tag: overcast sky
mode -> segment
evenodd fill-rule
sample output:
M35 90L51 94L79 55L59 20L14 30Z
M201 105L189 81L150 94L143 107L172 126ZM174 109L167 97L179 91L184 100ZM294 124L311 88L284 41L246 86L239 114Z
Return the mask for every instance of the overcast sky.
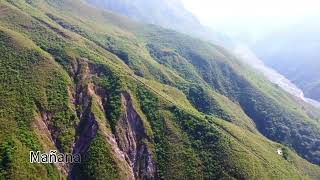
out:
M282 28L300 21L303 19L310 17L318 17L320 13L320 0L181 0L185 7L195 15L196 15L203 25L210 26L231 36L244 36L249 34L253 39L274 30L278 28Z
M212 23L212 21L222 20L226 18L233 18L268 17L288 17L311 16L316 15L320 13L320 0L181 0L187 9L189 10L199 17L199 18L203 23L208 24Z

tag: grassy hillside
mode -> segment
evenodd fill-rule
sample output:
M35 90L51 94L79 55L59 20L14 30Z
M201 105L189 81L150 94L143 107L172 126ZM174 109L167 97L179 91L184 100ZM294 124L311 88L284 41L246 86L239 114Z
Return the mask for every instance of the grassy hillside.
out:
M0 0L0 100L0 125L3 130L0 134L0 177L6 179L32 178L45 179L69 178L78 179L187 179L210 179L215 178L238 179L318 179L320 175L320 167L307 161L319 164L319 122L310 116L289 96L272 85L264 82L259 76L245 67L233 56L221 48L172 31L134 22L124 17L92 8L82 1L60 0L5 1ZM29 164L29 150L47 150L55 148L62 152L81 153L83 163L62 165L40 164ZM276 153L279 148L285 153L282 157Z

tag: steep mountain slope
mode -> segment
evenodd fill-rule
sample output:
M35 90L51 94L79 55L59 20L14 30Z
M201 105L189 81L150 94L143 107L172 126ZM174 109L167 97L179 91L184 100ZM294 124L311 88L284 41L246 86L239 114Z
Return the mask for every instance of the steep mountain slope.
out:
M238 60L222 48L161 28L134 22L124 17L90 7L83 1L36 0L32 1L8 1L0 0L0 100L0 177L8 179L36 178L53 179L68 177L72 179L187 179L206 179L219 178L252 179L288 178L293 179L318 179L320 175L320 167L305 160L319 164L319 122L316 117L312 117L289 96L272 85L241 64ZM30 164L28 155L30 150L47 150L56 148L61 152L81 153L82 159L81 164ZM285 155L279 156L276 152L280 147ZM284 146L269 139L289 145ZM295 150L303 159L290 149Z
M320 25L317 18L309 18L300 23L293 25L288 28L282 29L269 34L268 36L260 40L253 45L253 49L264 62L286 76L290 80L303 90L306 96L319 101L320 99L320 82L319 80L320 74L319 70L320 66L320 57L318 51L320 44L320 38L318 34L320 29Z

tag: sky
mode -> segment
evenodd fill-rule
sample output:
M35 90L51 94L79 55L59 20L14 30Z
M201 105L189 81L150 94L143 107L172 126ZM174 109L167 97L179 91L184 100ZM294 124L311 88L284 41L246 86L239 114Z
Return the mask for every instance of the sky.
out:
M187 10L191 11L195 15L196 15L202 24L223 32L230 36L237 37L242 37L247 40L249 35L252 41L253 40L263 35L280 28L284 28L288 26L310 17L318 17L320 14L320 0L181 0Z
M226 18L239 18L262 17L262 18L269 17L292 17L311 16L316 15L320 13L320 0L181 0L185 7L199 17L202 23L207 24L217 20L222 20Z

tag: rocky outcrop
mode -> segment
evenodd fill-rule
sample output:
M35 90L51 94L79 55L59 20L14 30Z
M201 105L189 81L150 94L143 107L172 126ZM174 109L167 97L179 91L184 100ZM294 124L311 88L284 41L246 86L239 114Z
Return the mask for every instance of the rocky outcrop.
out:
M91 77L90 76L89 66L86 59L79 59L73 66L71 73L73 77L75 84L75 94L73 98L71 98L76 108L77 117L81 120L76 129L76 138L73 147L72 154L79 154L84 155L89 147L91 142L95 137L97 133L98 129L98 124L94 115L91 111L93 91L93 85L90 81ZM71 165L68 175L68 179L73 179L73 171L74 165Z
M76 87L74 98L70 98L77 108L77 115L80 120L80 122L77 128L77 134L73 149L73 153L78 153L85 155L89 147L91 142L96 137L98 130L105 137L106 143L110 145L110 152L116 160L119 167L120 171L125 171L123 177L130 180L139 179L154 179L155 171L155 164L152 158L151 152L146 145L147 138L143 122L141 118L133 107L131 98L129 93L125 92L121 94L121 102L124 111L115 128L115 131L107 130L106 125L107 122L95 117L95 113L92 110L91 106L96 105L102 113L106 112L104 104L108 94L104 89L94 84L91 79L91 76L96 75L94 66L88 63L87 59L80 59L73 67L72 73ZM69 179L72 179L72 174L73 170L71 165L69 173Z
M42 110L41 112L40 110L40 116L35 117L35 118L32 124L32 127L42 145L43 149L45 152L49 152L51 150L55 150L57 149L56 140L54 140L51 134L52 132L49 128L48 123L51 118L51 114L49 112L49 114ZM65 175L67 175L68 170L68 166L69 165L65 164L56 163L54 164L57 169Z
M131 98L129 94L125 92L126 93L122 93L121 99L124 110L124 114L119 121L116 130L116 135L120 149L124 152L127 161L132 168L134 173L135 179L153 179L155 172L155 165L152 158L150 151L145 143L146 139L145 129L142 121L140 117L134 108L132 104Z

